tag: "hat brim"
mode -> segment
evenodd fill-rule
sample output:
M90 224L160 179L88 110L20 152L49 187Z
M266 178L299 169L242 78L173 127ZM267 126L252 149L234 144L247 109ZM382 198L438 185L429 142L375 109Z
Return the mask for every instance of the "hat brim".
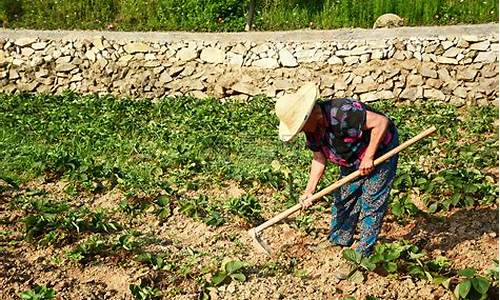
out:
M285 98L291 98L287 101L294 102L290 105L299 105L302 107L299 113L295 116L296 121L289 127L281 119L279 127L279 137L281 141L287 142L293 140L300 132L306 123L314 107L317 98L319 94L318 89L316 85L312 83L308 83L299 89L296 93L284 96Z
M294 128L288 128L285 124L284 122L280 122L279 127L279 137L281 141L287 142L293 140L300 132L304 126L308 119L314 107L315 101L313 101L308 110L306 114L304 114L302 123L297 123L297 126Z

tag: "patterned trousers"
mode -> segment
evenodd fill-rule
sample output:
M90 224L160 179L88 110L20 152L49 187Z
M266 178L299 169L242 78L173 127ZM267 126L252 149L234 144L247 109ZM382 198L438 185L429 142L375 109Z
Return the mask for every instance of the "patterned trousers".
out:
M331 229L328 238L332 244L344 246L351 246L353 242L353 237L356 226L359 222L360 232L360 237L356 252L368 257L372 252L382 226L383 219L387 210L390 191L393 180L396 174L398 156L396 155L384 163L376 167L374 171L367 176L361 177L354 181L343 186L334 193L334 202L331 209L332 216ZM389 150L398 145L398 136L396 133L389 147ZM346 176L354 170L341 167L341 177ZM377 153L377 157L381 155Z

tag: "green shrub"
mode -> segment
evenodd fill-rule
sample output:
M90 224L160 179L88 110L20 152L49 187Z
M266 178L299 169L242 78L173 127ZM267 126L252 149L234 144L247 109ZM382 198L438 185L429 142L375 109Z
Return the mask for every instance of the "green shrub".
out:
M23 4L21 0L2 0L4 1L0 1L0 25L4 26L9 24L9 22L11 22L22 17L23 11Z
M324 29L346 27L360 27L371 28L378 16L387 13L394 13L404 18L409 26L456 24L459 23L476 23L478 19L493 21L498 19L498 1L460 1L450 0L428 1L380 0L342 0L308 1L297 0L287 1L278 1L264 0L257 15L256 26L265 30L296 29L308 27Z

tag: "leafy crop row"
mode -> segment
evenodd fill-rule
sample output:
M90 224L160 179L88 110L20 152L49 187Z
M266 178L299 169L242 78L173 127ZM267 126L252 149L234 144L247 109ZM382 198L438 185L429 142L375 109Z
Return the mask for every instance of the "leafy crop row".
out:
M61 96L0 95L0 178L7 182L20 183L42 176L48 181L67 179L73 184L68 193L77 193L82 190L101 192L117 187L131 195L141 192L153 195L163 190L173 191L181 195L186 192L224 185L230 180L238 182L242 186L263 185L276 190L290 201L287 205L293 204L307 180L307 170L311 155L300 138L292 144L282 144L276 137L277 120L273 113L273 103L265 98L255 98L244 105L236 102L221 103L216 99L166 98L156 103L130 99L117 99L110 97L82 96L69 93ZM486 170L497 165L498 132L494 125L497 111L493 107L472 108L462 111L450 105L431 103L411 105L396 105L392 102L375 103L376 108L387 113L398 125L401 141L406 140L430 125L437 125L439 133L400 154L398 173L394 184L392 212L401 217L419 212L411 202L412 196L420 196L429 212L458 207L497 202L497 188L495 175ZM206 214L207 205L187 199L180 203L183 211L189 215ZM237 213L247 216L255 213L250 199L239 200ZM329 168L322 186L337 180L337 168ZM166 205L160 214L169 215ZM234 204L229 203L229 210L234 211Z
M404 240L400 242L390 243L384 243L377 245L373 254L368 257L364 257L351 249L344 250L342 254L345 259L356 266L356 271L348 278L352 281L362 283L365 279L364 271L373 271L377 269L381 269L390 274L408 275L415 278L429 281L434 284L441 285L448 289L452 289L456 299L488 299L489 293L498 288L498 261L496 260L488 272L487 277L478 275L476 270L471 268L467 268L457 271L450 268L450 263L446 257L439 256L433 259L429 258L426 253L422 251L416 246Z
M93 232L95 233L116 231L122 227L118 222L111 221L104 210L100 209L94 211L85 206L82 206L77 208L71 207L69 203L63 202L59 202L49 198L24 196L16 198L11 204L12 208L22 209L26 214L24 221L27 239L37 241L42 244L49 244L55 242L63 242L63 240L74 239L76 235L85 232Z

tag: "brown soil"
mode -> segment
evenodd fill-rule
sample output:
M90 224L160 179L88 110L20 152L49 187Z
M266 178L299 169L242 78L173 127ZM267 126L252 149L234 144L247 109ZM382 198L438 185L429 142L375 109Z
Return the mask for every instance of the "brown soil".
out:
M163 223L149 210L142 214L132 217L114 210L112 218L120 221L129 230L134 230L155 241L143 246L148 252L167 253L168 257L183 267L187 272L155 271L134 259L134 255L126 252L110 255L98 255L86 263L75 263L64 257L64 253L75 245L53 246L39 246L24 240L23 211L12 209L10 204L17 194L25 192L27 187L43 188L57 199L68 199L74 204L86 203L93 208L101 207L112 211L125 198L119 191L112 191L98 195L84 194L72 198L63 192L64 184L45 184L38 182L22 187L20 191L5 191L0 196L0 299L18 299L20 293L38 284L45 284L56 289L58 299L132 299L128 284L138 284L140 280L150 283L161 290L164 299L198 299L201 289L195 278L201 277L208 281L224 259L239 259L248 263L246 282L234 281L216 288L206 289L212 299L342 299L349 296L364 300L368 294L383 299L452 299L451 292L427 281L393 275L386 276L371 272L363 284L336 280L333 274L341 259L341 249L330 245L325 239L330 220L328 207L308 211L314 218L313 233L307 234L296 227L290 219L266 230L264 236L274 253L270 258L256 251L246 231L250 226L236 217L221 227L206 226L202 221L184 216L175 209L172 216ZM498 206L483 206L470 209L454 209L439 216L420 216L405 224L400 224L389 214L386 218L380 240L390 242L406 239L422 248L432 257L445 256L451 260L453 269L472 267L478 269L480 274L484 274L498 256ZM269 208L274 201L270 192L258 197L263 203L265 219L272 217L275 212ZM244 191L233 183L226 189L212 193L228 197L240 195Z

